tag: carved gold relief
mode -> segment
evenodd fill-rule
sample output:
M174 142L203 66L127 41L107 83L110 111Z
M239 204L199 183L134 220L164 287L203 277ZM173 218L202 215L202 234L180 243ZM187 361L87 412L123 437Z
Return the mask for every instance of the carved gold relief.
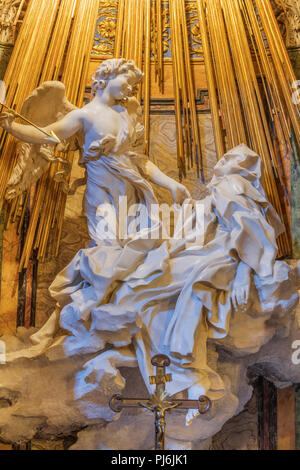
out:
M108 1L100 1L100 7L97 22L96 32L94 45L92 51L92 55L110 56L114 56L114 44L116 32L118 4L118 0L112 0ZM197 6L195 1L186 1L186 12L190 41L190 52L193 57L202 57L203 55L198 19ZM169 6L168 2L162 1L162 31L163 53L165 58L171 57L170 42L170 33ZM156 38L156 30L155 21L151 21L151 42L152 56L154 55ZM154 4L152 7L152 15L154 15Z
M6 44L13 44L15 40L16 29L15 22L21 2L21 0L0 0L0 42Z
M188 2L186 6L186 10L187 24L189 32L190 40L190 51L193 56L199 57L203 55L203 51L198 20L198 15L197 6L195 2Z
M116 31L117 19L118 1L109 0L111 1L101 1L98 16L96 30L95 42L92 51L92 55L102 55L113 56L114 52L114 44Z
M283 36L287 47L300 46L300 5L299 0L271 0L272 6L281 30Z
M113 20L109 19L107 19L99 23L97 28L99 33L101 37L111 39L115 38L116 24Z
M170 30L169 15L169 11L168 4L163 4L162 15L162 38L161 38L163 45L163 52L164 56L168 56L168 52L170 51ZM157 33L155 27L155 23L153 20L151 23L151 45L152 55L154 55L154 50L156 46L155 44L156 40L156 35ZM152 9L152 19L154 16L155 12L153 6Z

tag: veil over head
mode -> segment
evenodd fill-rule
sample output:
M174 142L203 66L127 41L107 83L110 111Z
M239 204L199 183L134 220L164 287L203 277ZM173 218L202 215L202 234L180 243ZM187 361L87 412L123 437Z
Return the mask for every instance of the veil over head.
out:
M236 196L245 196L256 203L259 207L264 216L268 216L268 221L275 231L277 237L286 230L277 213L267 198L262 184L263 176L263 170L261 158L257 154L243 143L227 152L214 168L214 175L209 187L212 193L216 192L223 192L225 188L227 198L230 197L233 201Z
M264 195L264 191L261 184L262 170L261 160L259 156L244 144L242 144L227 152L219 161L215 167L214 172L214 176L211 184L215 184L226 175L239 175L252 183L254 187Z

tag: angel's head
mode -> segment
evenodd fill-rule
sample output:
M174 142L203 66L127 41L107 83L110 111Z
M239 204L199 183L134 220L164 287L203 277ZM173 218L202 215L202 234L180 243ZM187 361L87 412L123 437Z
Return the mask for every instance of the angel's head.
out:
M92 91L93 97L100 91L104 90L109 91L110 95L117 101L125 100L129 97L135 95L137 91L137 86L141 81L143 77L143 73L137 68L132 60L127 60L120 58L122 59L109 59L102 62L93 76Z

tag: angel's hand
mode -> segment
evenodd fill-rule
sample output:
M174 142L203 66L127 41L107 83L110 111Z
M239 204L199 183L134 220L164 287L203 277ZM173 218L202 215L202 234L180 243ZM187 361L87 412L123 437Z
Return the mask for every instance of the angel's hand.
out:
M92 142L88 149L88 154L93 157L96 157L102 155L108 155L113 149L116 144L116 137L115 137L111 135L107 135L107 136L100 140L99 140Z
M3 112L1 113L0 114L0 126L6 130L8 131L11 129L12 125L13 122L15 118L15 114L12 112Z
M186 199L191 198L191 195L187 189L183 184L179 183L174 180L174 182L171 187L170 189L174 203L179 204L181 205Z
M101 150L104 155L109 154L113 149L116 144L116 137L112 136L113 135L108 135L101 140Z

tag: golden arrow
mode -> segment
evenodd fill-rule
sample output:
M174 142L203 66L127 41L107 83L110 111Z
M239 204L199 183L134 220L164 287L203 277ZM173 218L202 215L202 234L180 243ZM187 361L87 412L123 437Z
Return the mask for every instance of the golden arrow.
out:
M3 107L12 113L19 118L20 118L31 125L44 134L48 137L47 140L48 141L52 143L58 144L61 142L60 140L53 131L50 131L50 133L48 133L38 126L36 125L28 119L23 116L7 106L5 104L1 103L1 112L2 112Z

